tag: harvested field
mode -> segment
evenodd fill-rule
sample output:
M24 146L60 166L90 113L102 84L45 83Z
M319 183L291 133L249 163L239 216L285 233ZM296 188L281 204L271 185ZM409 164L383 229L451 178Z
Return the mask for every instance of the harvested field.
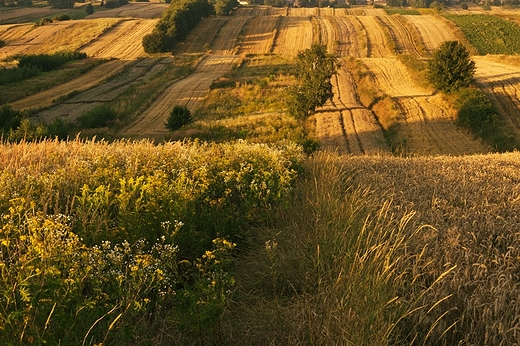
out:
M397 54L406 54L417 57L421 57L421 54L417 47L414 45L413 35L407 27L399 20L397 16L382 16L378 18L380 23L386 27L390 33L395 45L395 50Z
M236 13L236 15L232 17L221 27L211 45L211 50L213 54L225 55L236 54L238 48L238 40L241 32L244 26L253 16L253 10L248 8L246 9L239 9Z
M434 95L429 91L416 86L408 74L405 67L395 59L386 58L382 59L363 59L364 63L373 74L378 83L381 90L396 100L401 108L400 111L401 115L399 121L400 130L406 139L406 152L422 155L463 155L488 152L490 150L471 135L456 127L454 120L455 113L442 99L440 95Z
M316 120L316 134L319 141L324 149L344 154L362 155L367 154L390 154L391 152L382 131L381 127L378 123L375 116L371 111L360 104L357 100L353 79L349 72L341 68L333 79L333 86L334 98L332 102L328 102L315 116Z
M94 68L80 77L68 82L55 87L11 103L11 106L16 109L29 109L33 108L46 107L50 106L55 99L66 96L72 92L80 92L93 87L101 83L111 76L122 71L123 69L129 62L119 61L115 60L100 65Z
M209 89L212 82L220 77L232 68L232 65L236 58L236 55L222 56L211 55L202 60L190 76L175 83L170 87L142 114L131 124L122 130L120 134L125 137L136 138L149 138L162 139L168 132L164 125L174 105L181 105L186 106L192 111L200 106Z
M403 17L415 26L419 32L422 38L422 40L428 53L432 54L439 45L445 41L452 41L457 39L450 29L441 21L432 16L428 15L414 16L416 15L408 15Z
M168 8L168 4L164 3L154 2L131 2L126 5L117 8L100 11L97 11L91 15L87 16L88 19L97 18L138 18L145 19L160 18L163 11Z
M102 58L107 59L114 58L126 60L133 60L146 55L142 46L142 38L147 34L151 32L158 20L154 19L131 19L129 20L123 20L92 42L80 48L80 50L86 53L90 57Z
M222 27L226 24L229 19L228 17L214 17L210 18L204 18L190 33L184 43L179 44L176 50L179 53L206 53L210 48L213 42L216 38Z
M379 24L374 16L360 16L356 18L358 19L362 27L366 32L367 38L367 57L374 58L379 58L386 57L394 55L388 46L386 40L383 30L380 24Z
M132 85L148 79L160 72L170 61L169 57L164 59L143 59L132 64L127 64L125 69L111 79L97 85L75 96L56 106L43 111L37 115L46 121L50 121L57 117L67 121L73 121L82 114L89 111L102 104L110 101L116 98ZM124 62L117 61L123 64Z
M0 24L8 23L27 22L43 17L50 16L63 10L56 9L52 9L49 7L39 8L41 7L27 7L23 8L14 8L10 11L0 12Z
M520 68L512 65L508 65L493 61L485 57L476 56L472 58L476 63L476 70L475 77L481 88L493 102L498 110L505 118L510 128L514 130L517 135L520 135Z
M32 24L12 25L8 26L4 31L4 26L0 26L0 39L5 40L6 46L0 49L0 59L4 59L12 56L24 54L48 54L64 50L76 50L91 41L116 24L120 20L116 19L97 19L95 20L69 21L64 21L51 23L44 26L36 27ZM74 40L69 39L74 36Z
M296 56L299 51L310 48L313 38L313 31L311 22L309 18L310 17L288 16L286 17L282 17L279 31L275 41L273 53L288 56Z
M278 25L281 21L283 17L261 15L248 21L244 34L240 40L240 44L238 52L239 54L243 53L248 54L266 54L271 52L273 48L275 36L277 31Z
M358 58L367 56L367 42L360 42L360 37L359 33L363 30L360 23L354 16L344 16L342 17L336 16L334 17L329 17L328 19L333 27L337 37L336 39L335 54L338 58L350 56Z
M314 17L313 20L313 41L326 46L329 52L333 52L336 51L337 41L338 41L336 31L331 23L328 18L322 17Z

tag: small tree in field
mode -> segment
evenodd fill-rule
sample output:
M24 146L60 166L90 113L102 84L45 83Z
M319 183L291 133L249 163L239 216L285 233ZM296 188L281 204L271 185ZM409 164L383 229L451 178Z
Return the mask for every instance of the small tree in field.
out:
M89 16L90 15L94 13L94 9L92 4L90 3L91 4L87 4L86 8L86 12Z
M192 122L192 119L190 111L186 106L182 106L176 105L172 110L165 124L165 126L168 130L172 131L176 130L189 123Z
M322 106L325 102L333 97L331 78L337 71L338 64L336 58L332 55L327 53L326 45L313 44L310 49L300 52L297 57L297 73L298 85L290 91L289 104L289 112L294 116L302 118L307 116L315 111L316 107Z
M475 63L470 58L470 54L463 45L456 41L446 41L436 50L428 65L428 79L433 85L437 89L447 92L453 91L464 87L468 87L473 81L473 77L475 70Z

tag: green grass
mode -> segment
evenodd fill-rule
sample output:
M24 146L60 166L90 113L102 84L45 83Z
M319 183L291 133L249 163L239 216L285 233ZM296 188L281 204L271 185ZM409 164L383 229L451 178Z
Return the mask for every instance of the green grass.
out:
M470 42L478 51L480 55L491 54L520 54L520 26L513 22L491 15L484 14L468 15L454 15L444 14L444 17L454 22L462 31Z
M391 7L387 7L383 9L390 15L396 14L405 15L421 15L421 14L418 10L412 9L395 8Z

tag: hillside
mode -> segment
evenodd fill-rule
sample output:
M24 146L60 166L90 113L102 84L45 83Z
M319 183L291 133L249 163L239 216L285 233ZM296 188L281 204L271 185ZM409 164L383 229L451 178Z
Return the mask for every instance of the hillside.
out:
M173 53L148 55L141 46L141 38L152 31L166 5L152 2L96 11L83 19L36 25L26 22L58 13L45 7L0 12L0 50L0 59L6 67L17 54L48 54L67 49L86 52L89 58L66 63L64 67L0 87L1 115L28 115L31 122L20 121L16 142L0 142L0 344L148 345L517 345L520 326L520 234L517 230L520 195L520 153L500 153L458 122L455 97L435 90L424 82L421 66L445 40L459 40L472 52L476 67L474 90L481 90L497 110L492 120L503 124L512 143L520 136L520 69L517 55L479 54L475 39L463 33L477 19L491 23L497 36L520 23L515 10L466 11L450 8L447 12L395 10L401 14L365 6L346 8L277 8L265 6L239 6L228 16L204 18ZM324 44L341 65L331 81L334 97L305 120L287 114L287 91L295 82L294 64L297 54L315 43ZM76 140L24 140L24 130L39 131L40 120L76 136ZM187 106L194 121L171 133L163 125L175 105ZM515 47L518 37L506 34L496 44ZM460 16L457 27L449 16Z

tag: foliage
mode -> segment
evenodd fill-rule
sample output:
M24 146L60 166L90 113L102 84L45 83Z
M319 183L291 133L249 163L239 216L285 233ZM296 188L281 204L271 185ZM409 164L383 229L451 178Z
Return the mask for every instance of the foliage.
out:
M468 87L473 81L473 77L475 69L475 63L471 60L468 52L464 46L456 41L446 41L438 47L428 65L428 79L433 85L437 89L449 92L464 87Z
M465 2L463 2L460 4L461 8L461 9L466 10L470 9L469 8L468 4Z
M216 16L223 16L230 15L231 11L236 7L240 4L239 3L238 0L213 0L212 3L214 7Z
M17 128L20 124L22 117L21 113L19 111L15 110L9 105L5 105L0 108L0 130L3 137L7 137L7 136L11 130Z
M52 23L52 19L50 18L44 18L46 17L42 18L41 17L40 21L37 22L36 26L43 26L47 24Z
M170 114L165 125L166 128L171 131L174 131L189 123L193 121L190 110L185 106L175 105Z
M274 207L285 200L291 190L301 156L300 148L288 143L271 146L240 143L216 145L197 143L168 143L158 146L150 142L95 143L46 141L38 144L4 144L0 174L0 250L0 293L0 316L4 322L0 331L0 339L8 344L104 344L133 345L142 343L160 345L217 344L223 335L219 323L235 280L229 270L233 260L231 253L236 244L243 249L248 244L253 227L267 220Z
M520 54L520 27L515 23L496 16L484 14L466 15L451 15L445 14L444 16L456 24L463 32L471 43L478 51L481 55L490 54L512 54L510 55Z
M88 15L90 15L94 13L94 8L92 4L90 2L88 5L87 3L85 10Z
M173 50L176 43L185 39L189 32L199 23L201 19L214 13L214 7L206 0L184 0L171 3L151 33L143 37L143 47L146 53L159 53Z
M304 118L315 111L316 107L322 106L325 102L333 97L331 78L336 72L338 64L337 59L332 55L328 53L325 45L313 44L311 48L298 53L296 66L298 85L291 89L289 99L289 112L296 117L300 118Z
M4 47L6 45L5 41L1 40L0 41L0 48Z
M87 57L86 53L74 51L64 51L60 52L57 52L51 55L42 54L34 55L25 55L20 57L19 60L18 67L24 68L25 67L34 67L44 72L51 71L56 69L66 63L70 61L78 60L83 59Z
M51 8L60 9L70 9L74 8L74 6L75 0L48 0L48 2L51 7Z
M503 120L497 111L486 96L479 90L475 88L463 88L456 93L454 103L457 110L457 121L463 126L467 127L476 135L481 138L492 147L501 152L509 151L520 148L520 144L512 135L507 133Z
M106 8L116 8L128 4L128 0L106 0L105 5Z
M32 77L37 76L42 72L38 67L34 66L25 66L27 67L10 68L8 69L4 68L0 68L0 85L6 85L10 84L27 79Z
M71 19L69 15L65 14L60 14L60 15L53 17L53 21L66 21Z
M110 126L110 124L116 120L116 113L109 105L103 104L79 116L76 121L81 128L98 128Z

